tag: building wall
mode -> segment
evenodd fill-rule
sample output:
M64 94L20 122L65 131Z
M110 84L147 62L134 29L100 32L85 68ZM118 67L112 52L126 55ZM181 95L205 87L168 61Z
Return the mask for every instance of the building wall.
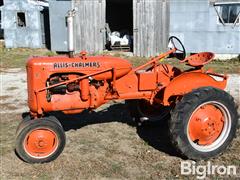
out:
M74 31L75 29L75 49L77 52L84 50L91 52L95 52L102 51L105 47L105 39L106 33L105 29L106 17L106 0L56 0L51 0L49 8L50 12L51 41L51 49L55 51L67 51L68 47L67 30L65 18L68 10L71 10L73 6L76 10L76 14L74 22L75 24ZM156 1L142 0L133 0L134 25L133 29L134 35L134 54L138 56L153 56L165 50L167 45L167 41L169 34L169 1L163 0ZM121 2L124 0L116 0L115 1Z
M169 32L169 22L170 12L169 1L159 0L160 1L138 0L133 0L134 23L134 55L148 57L157 55L162 52L166 51L168 42Z
M1 9L2 15L2 27L4 31L5 46L8 48L27 47L36 48L41 48L43 47L42 36L41 25L40 16L40 12L42 9L42 7L37 6L27 3L27 1L21 0L23 1L18 0L14 0L10 1L5 1L4 7L3 5ZM25 12L26 27L19 27L17 24L17 13L20 12Z
M79 51L85 50L91 53L102 51L105 47L105 38L106 30L105 32L106 14L106 0L90 0L92 1L84 0L74 0L73 2L76 13L74 21L75 48L76 52L81 52Z
M65 17L66 17L68 11L71 10L71 0L50 0L49 3L49 10L50 24L50 28L51 46L51 50L61 52L68 51L68 34L66 21Z
M51 50L60 52L64 52L68 51L68 31L66 22L66 18L68 11L73 9L72 6L76 10L76 14L74 18L74 31L75 43L74 41L75 51L78 52L84 50L91 52L95 52L103 50L104 46L103 35L104 31L101 32L101 29L104 28L104 24L102 21L106 16L102 17L102 7L105 1L93 0L90 1L86 0L50 0L49 3L50 27L51 41Z
M182 40L186 48L187 52L195 53L202 51L210 51L214 52L218 54L240 54L240 25L236 25L233 29L233 25L228 25L224 26L220 23L218 23L218 16L213 6L209 2L208 0L171 0L171 8L170 12L171 16L170 29L170 34L177 36Z

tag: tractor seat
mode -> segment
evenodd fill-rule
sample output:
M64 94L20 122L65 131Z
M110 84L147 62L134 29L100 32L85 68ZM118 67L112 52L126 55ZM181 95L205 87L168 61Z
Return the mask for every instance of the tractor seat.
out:
M215 56L215 54L211 52L200 52L202 53L198 53L187 57L183 60L179 62L183 63L186 62L189 64L186 64L194 67L204 66L203 65L207 64L213 60Z

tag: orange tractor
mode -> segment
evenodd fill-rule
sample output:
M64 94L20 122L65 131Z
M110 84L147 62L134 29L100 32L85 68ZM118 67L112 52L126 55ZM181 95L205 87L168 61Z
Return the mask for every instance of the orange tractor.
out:
M236 105L233 98L223 90L225 89L228 76L217 74L209 70L205 71L202 67L214 58L214 54L209 52L200 53L187 57L184 47L177 37L170 37L171 50L151 59L145 64L135 68L125 59L108 56L100 56L88 57L84 51L78 56L35 57L30 58L27 64L28 102L30 112L28 116L19 124L16 135L16 152L21 159L30 163L42 163L51 161L57 158L62 151L65 145L65 133L61 124L54 116L48 116L49 112L60 111L66 114L73 114L80 113L85 110L93 110L112 100L126 100L134 120L139 124L152 118L162 121L168 118L170 136L173 144L179 152L187 158L195 160L206 159L217 155L227 148L233 139L235 135L237 127L238 117ZM183 71L177 68L167 64L162 64L161 60L169 55L173 55L180 60L180 63L186 63L191 67L187 70Z

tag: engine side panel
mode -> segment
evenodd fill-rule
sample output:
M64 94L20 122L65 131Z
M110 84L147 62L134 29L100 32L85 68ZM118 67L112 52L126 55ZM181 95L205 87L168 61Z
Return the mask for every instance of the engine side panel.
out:
M107 83L96 90L92 87L88 87L85 79L83 83L78 84L79 88L71 87L74 92L68 92L64 94L66 88L64 85L63 89L58 89L56 88L52 91L57 93L51 95L50 101L48 100L49 93L45 90L39 92L39 90L43 89L50 85L47 83L50 81L51 77L64 74L71 74L80 76L97 72L111 68L115 68L115 74L118 79L128 73L132 69L131 65L124 59L100 56L98 57L88 57L82 58L80 57L70 58L66 56L62 56L58 57L38 57L32 58L28 61L27 65L28 87L28 102L31 112L35 112L39 114L44 112L55 111L66 111L71 110L82 109L95 108L95 106L99 106L106 101L104 99L107 87ZM112 72L111 71L90 77L97 81L104 81L112 79ZM84 92L83 89L88 89Z

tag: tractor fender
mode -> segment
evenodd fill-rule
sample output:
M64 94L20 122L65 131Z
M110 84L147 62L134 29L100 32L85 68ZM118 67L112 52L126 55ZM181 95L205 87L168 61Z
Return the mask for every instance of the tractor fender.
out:
M166 87L164 91L164 95L163 100L164 105L170 105L169 100L170 97L175 96L183 95L190 92L194 89L199 89L197 88L209 86L221 89L225 89L227 81L227 77L223 78L222 77L222 81L218 81L214 79L214 78L207 74L199 72L188 72L180 75L173 79Z

